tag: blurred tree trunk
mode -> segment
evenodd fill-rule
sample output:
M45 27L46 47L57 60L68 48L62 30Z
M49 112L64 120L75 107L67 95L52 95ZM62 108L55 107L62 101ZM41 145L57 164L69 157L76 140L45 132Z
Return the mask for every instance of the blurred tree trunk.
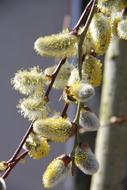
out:
M111 43L106 56L105 63L104 80L103 87L101 104L100 115L101 124L102 126L98 132L96 146L96 155L99 162L100 166L98 173L93 176L91 187L91 190L125 190L126 174L127 152L127 121L123 121L122 120L127 120L127 41L121 40L116 37L114 37ZM113 122L113 116L118 117L118 122Z

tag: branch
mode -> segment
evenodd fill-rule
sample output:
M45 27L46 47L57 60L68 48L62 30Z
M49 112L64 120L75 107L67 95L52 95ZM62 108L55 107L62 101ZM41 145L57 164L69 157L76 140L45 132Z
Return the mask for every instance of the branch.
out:
M26 151L21 154L21 155L11 162L12 161L8 161L9 167L4 173L1 177L4 179L7 178L12 169L14 168L19 161L25 157L26 157L26 156L28 153L28 151Z

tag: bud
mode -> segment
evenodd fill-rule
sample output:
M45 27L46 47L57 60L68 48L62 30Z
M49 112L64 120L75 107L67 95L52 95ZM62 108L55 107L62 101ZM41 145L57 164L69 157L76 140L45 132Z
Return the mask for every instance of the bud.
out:
M118 23L117 31L118 35L121 39L127 40L127 17L126 17Z
M86 142L85 144L81 144L80 148L79 146L76 147L75 152L74 161L76 166L84 173L90 175L92 175L97 172L97 171L99 167L98 161L96 160L95 156L91 150L88 144Z
M17 108L18 108L20 113L25 117L23 118L28 118L28 119L33 121L34 120L47 117L48 113L48 107L46 105L45 99L44 101L42 97L36 97L36 96L34 97L30 96L30 97L22 99L21 101L20 99L18 106L17 104Z
M40 69L38 68L40 67L34 67L30 69L28 70L30 71L24 70L20 70L16 73L14 77L11 81L12 84L15 90L16 90L23 94L28 95L35 93L36 94L42 94L43 92L43 88L42 88L45 82L44 77Z
M6 161L1 161L0 164L0 171L5 171L8 167L8 165Z
M0 190L7 190L6 184L3 178L0 177Z
M101 55L104 54L107 49L110 42L111 36L111 25L108 17L105 16L101 13L96 13L93 18L90 25L89 29L93 45L93 48L97 54Z
M74 67L73 65L68 62L64 63L66 64L63 64L59 72L53 85L54 88L59 89L63 89L67 84L67 82L70 76L71 72ZM57 66L58 65L55 65L51 67L45 69L44 73L48 82L49 85L50 80L51 82L53 72L54 72Z
M84 60L82 68L84 73L87 75L87 79L90 84L95 87L99 86L101 82L102 76L102 65L100 61L100 60L95 57L91 55L86 55L85 60Z
M84 130L87 131L94 131L98 130L99 126L100 128L100 123L98 118L97 117L93 112L89 111L86 110L82 108L80 112L80 116L79 121L80 126L83 127Z
M28 153L30 157L32 157L34 159L40 159L47 156L49 152L50 148L50 147L46 139L42 137L40 137L32 133L33 134L30 134L26 141L26 142L23 147L24 149L29 151Z
M64 97L65 101L75 101L86 102L91 99L94 95L95 93L94 88L89 84L83 82L85 81L80 81L82 82L76 82L70 86L67 86L65 89L64 93Z
M64 142L70 138L73 134L74 136L74 134L76 130L76 126L72 124L69 120L70 119L66 119L61 117L53 117L51 118L41 119L34 122L33 126L34 132L52 141L59 142Z
M50 188L54 187L62 181L65 177L69 171L70 167L69 168L69 164L71 160L69 156L65 155L64 155L60 157L58 157L51 162L48 166L46 170L43 175L43 183L45 188Z
M76 55L76 46L78 41L78 37L77 37L73 35L68 32L64 32L62 33L54 34L49 36L41 37L36 40L34 46L35 51L42 56L60 57L62 58L67 57L71 57L75 55Z

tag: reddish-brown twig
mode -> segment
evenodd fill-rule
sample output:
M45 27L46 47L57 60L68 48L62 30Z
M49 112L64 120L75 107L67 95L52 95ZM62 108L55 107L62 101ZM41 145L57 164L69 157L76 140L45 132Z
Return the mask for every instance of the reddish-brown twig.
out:
M26 151L24 152L14 160L13 161L13 162L8 161L10 162L8 163L9 165L8 169L7 169L1 177L4 179L7 178L12 169L16 166L16 164L28 154L28 151Z

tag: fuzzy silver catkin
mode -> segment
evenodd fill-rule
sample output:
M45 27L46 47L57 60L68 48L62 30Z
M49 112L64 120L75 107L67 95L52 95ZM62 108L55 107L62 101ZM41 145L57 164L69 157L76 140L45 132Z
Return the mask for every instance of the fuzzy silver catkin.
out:
M70 101L74 102L78 101L83 103L88 101L89 100L95 95L95 91L93 87L89 84L84 82L85 81L77 81L75 82L71 85L66 87L63 94L64 100L67 102L72 102Z
M98 130L99 126L100 128L100 124L99 120L95 114L96 113L94 113L90 111L86 111L85 109L81 109L80 114L79 123L81 127L84 127L82 128L86 131L94 131Z
M74 159L75 165L84 173L88 175L92 175L97 172L97 171L99 168L99 164L95 157L94 153L93 153L88 144L83 144L79 147L78 145L77 148L75 150L75 154Z
M3 178L0 177L0 190L7 190L6 184Z
M117 32L118 36L122 39L127 40L127 17L126 17L122 19L121 20L118 24L117 28Z

